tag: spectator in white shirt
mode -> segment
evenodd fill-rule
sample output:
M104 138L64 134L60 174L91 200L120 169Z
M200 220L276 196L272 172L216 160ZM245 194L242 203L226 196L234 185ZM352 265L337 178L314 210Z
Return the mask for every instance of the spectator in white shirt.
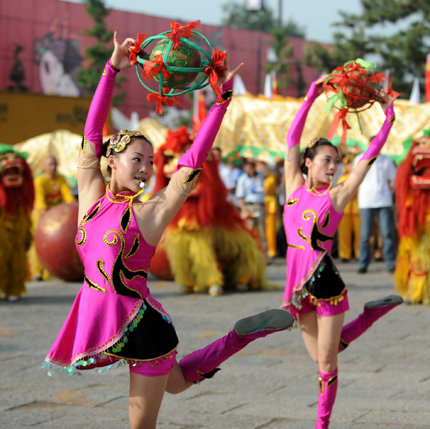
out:
M248 160L244 166L245 173L240 176L237 182L236 193L241 211L241 215L248 229L253 230L257 230L266 258L268 258L268 252L265 227L266 229L265 204L264 178L257 173L255 163Z
M395 266L395 240L394 231L393 198L392 191L397 170L392 160L387 156L383 155L379 155L358 190L358 203L361 218L360 241L359 273L366 273L371 258L370 245L370 238L372 234L375 215L378 216L379 224L383 241L383 251L384 257L388 271L393 273ZM353 167L357 165L363 154L355 156Z

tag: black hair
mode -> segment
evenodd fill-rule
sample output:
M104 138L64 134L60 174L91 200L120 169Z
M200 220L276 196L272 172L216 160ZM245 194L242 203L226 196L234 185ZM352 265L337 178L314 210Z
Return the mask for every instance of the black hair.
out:
M318 148L324 146L329 146L334 148L338 154L339 156L339 153L338 148L331 143L328 139L323 138L319 138L316 142L312 147L308 147L303 151L301 155L302 161L300 166L302 173L308 175L308 168L305 164L307 158L308 158L312 161L318 153Z
M154 149L153 145L145 136L141 135L137 135L132 137L132 140L137 139L138 139L142 140L146 142ZM108 139L103 145L102 150L102 155L107 158L107 153L108 145L110 144L111 140L112 139ZM107 171L110 177L112 171L111 167L108 164L107 168ZM119 153L112 149L110 155L117 156ZM127 145L124 150L120 152L120 153L124 153L127 149L128 145Z

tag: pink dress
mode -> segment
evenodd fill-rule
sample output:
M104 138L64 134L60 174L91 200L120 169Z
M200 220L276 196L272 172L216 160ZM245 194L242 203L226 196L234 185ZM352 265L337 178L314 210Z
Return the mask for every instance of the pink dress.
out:
M292 193L285 207L283 220L287 239L287 270L285 294L282 307L287 309L295 318L302 307L301 300L309 295L313 304L318 305L321 300L334 305L343 300L346 290L342 281L337 281L337 277L341 280L329 253L332 247L334 234L344 213L338 213L334 208L327 188L318 188L316 192L312 193L306 183ZM319 281L323 272L329 275L325 274L325 281ZM314 292L314 287L318 283L318 292ZM327 265L332 265L326 271ZM331 277L335 275L334 282Z
M138 227L132 207L132 202L136 195L124 192L114 196L108 188L105 195L90 208L80 224L76 237L76 245L85 269L84 283L58 336L43 365L50 367L48 374L55 372L65 372L71 375L80 370L85 370L106 367L127 363L134 365L150 361L155 365L161 360L172 358L178 345L178 340L169 316L163 309L160 303L153 299L147 286L147 272L156 247L147 244Z

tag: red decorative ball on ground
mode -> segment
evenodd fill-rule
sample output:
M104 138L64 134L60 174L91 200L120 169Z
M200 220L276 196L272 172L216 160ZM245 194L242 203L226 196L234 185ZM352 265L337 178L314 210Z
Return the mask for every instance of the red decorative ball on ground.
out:
M172 281L174 278L167 255L165 247L165 236L163 235L151 260L149 271L151 273L157 277L161 280Z
M36 250L40 261L43 267L47 269L52 275L66 281L79 281L83 279L84 275L84 269L75 246L75 239L78 221L78 203L73 203L69 204L61 204L47 211L40 219L35 235L35 240Z

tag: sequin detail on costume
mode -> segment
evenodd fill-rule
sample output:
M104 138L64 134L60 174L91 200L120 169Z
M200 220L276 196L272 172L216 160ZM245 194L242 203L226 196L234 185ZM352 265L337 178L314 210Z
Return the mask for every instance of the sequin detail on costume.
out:
M106 350L106 354L113 354L121 352L123 348L128 342L128 337L130 333L134 331L134 330L142 319L145 312L147 308L144 302L143 302L141 307L132 322L125 328L122 336L113 346Z

